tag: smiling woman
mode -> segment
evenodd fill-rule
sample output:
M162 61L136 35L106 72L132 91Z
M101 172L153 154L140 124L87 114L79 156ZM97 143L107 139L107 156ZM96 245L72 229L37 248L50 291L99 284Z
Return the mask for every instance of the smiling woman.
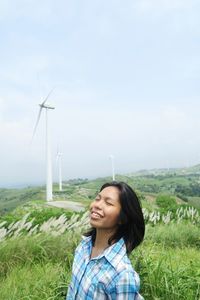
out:
M140 284L138 275L133 268L128 257L132 250L142 242L145 231L145 226L142 211L139 200L132 188L125 183L116 181L104 184L101 188L97 196L90 206L90 221L91 229L85 235L75 252L72 274L72 279L68 291L66 300L87 300L91 299L130 300L139 300L143 299L139 292L139 288Z
M99 193L95 200L91 205L90 210L91 210L90 217L90 223L92 227L98 228L98 232L102 231L103 229L104 235L107 231L108 232L110 236L111 231L115 232L117 228L118 224L119 215L121 210L121 206L119 198L119 189L113 186L108 186Z

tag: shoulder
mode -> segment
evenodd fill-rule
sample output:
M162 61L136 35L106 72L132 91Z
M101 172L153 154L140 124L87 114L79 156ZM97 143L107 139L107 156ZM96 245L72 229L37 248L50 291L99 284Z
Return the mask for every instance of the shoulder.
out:
M115 279L115 284L117 288L118 289L126 287L126 289L127 289L132 292L136 292L139 290L140 286L140 281L139 276L135 270L130 268L125 268L124 270L117 274L116 278Z
M125 289L126 290L132 293L137 292L139 289L140 285L140 281L139 276L133 267L130 260L127 255L126 251L126 247L123 239L120 239L117 243L113 245L113 246L107 254L106 257L110 264L113 266L112 279L110 287L115 290L119 291L119 292Z
M82 237L82 239L79 244L75 250L74 256L74 260L76 263L77 259L79 261L85 259L89 260L90 255L92 246L92 242L91 237Z
M117 273L120 273L124 271L128 271L132 272L133 270L131 263L127 255L126 250L126 246L124 241L122 237L121 239L110 247L108 251L105 255L106 258L115 269Z
M91 238L89 237L85 238L85 236L80 242L76 249L75 248L73 264L73 268L72 270L77 273L77 269L78 271L80 268L80 264L83 268L83 265L85 265L85 263L89 261L91 249Z
M84 247L88 247L88 246L91 242L91 237L90 236L88 237L82 236L82 238L75 250L75 252L77 252L84 248Z
M128 256L126 254L122 257L124 258L120 261L122 262L118 264L116 269L117 273L116 280L115 278L116 285L120 287L125 285L128 288L133 292L135 291L136 292L139 290L140 286L140 279L138 274L134 269Z

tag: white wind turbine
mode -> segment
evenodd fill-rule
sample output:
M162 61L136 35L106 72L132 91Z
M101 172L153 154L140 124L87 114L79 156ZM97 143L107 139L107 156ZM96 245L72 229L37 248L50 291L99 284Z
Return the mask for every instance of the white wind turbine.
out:
M59 181L59 191L62 191L62 155L63 155L58 149L56 158L58 165Z
M47 103L47 99L48 99L53 90L51 90L43 102L40 104L38 105L40 106L38 115L35 127L34 128L32 140L34 136L40 119L42 111L42 109L46 109L46 199L47 201L51 201L53 197L52 194L52 167L51 158L50 139L50 135L48 125L48 111L49 109L53 109L56 107L51 106Z
M114 161L114 157L115 156L111 155L109 156L111 160L112 174L112 180L115 181L115 174Z

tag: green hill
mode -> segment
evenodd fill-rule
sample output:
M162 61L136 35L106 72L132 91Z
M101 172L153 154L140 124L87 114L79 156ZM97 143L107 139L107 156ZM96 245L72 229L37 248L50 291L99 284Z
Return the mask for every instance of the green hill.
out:
M140 194L141 198L146 198L151 203L156 196L161 193L164 194L168 194L177 197L178 201L183 201L198 208L200 207L200 165L199 165L188 168L176 169L162 169L146 170L124 175L116 175L116 180L123 181L129 184ZM58 184L54 184L53 188L54 200L63 200L76 201L88 205L95 196L102 184L108 181L111 181L111 177L106 177L102 178L98 178L93 180L83 179L75 179L63 182L63 191L59 193ZM45 186L40 187L29 187L21 189L0 189L0 214L3 215L15 209L16 207L21 206L29 202L45 203Z
M36 187L26 187L28 188L18 189L0 189L0 214L4 214L16 208L17 206L22 205L28 202L33 200L36 201L41 200L39 201L44 201L45 199L45 193L44 188Z
M88 216L87 212L74 213L63 208L49 207L45 199L45 187L28 188L21 189L0 189L0 207L1 211L0 222L0 299L9 300L28 299L33 300L48 299L60 300L65 299L68 285L70 281L74 250L79 242L82 234L88 227ZM188 170L183 174L177 171L171 173L155 172L151 174L141 173L125 175L117 175L116 179L129 183L137 192L142 202L143 210L146 226L145 241L129 256L135 269L139 273L141 280L141 293L146 300L158 299L189 300L198 300L200 288L199 277L200 262L199 211L188 205L195 201L197 207L200 202L198 191L199 181L199 176L194 167L194 173ZM87 207L103 183L112 179L108 177L93 180L81 179L75 179L64 182L62 193L58 189L58 185L54 183L54 201L60 200L69 201L79 201Z

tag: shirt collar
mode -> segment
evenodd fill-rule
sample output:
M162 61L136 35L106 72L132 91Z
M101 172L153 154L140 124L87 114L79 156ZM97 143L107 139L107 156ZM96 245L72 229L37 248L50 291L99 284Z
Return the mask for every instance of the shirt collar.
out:
M126 254L126 248L125 243L122 237L120 240L112 245L103 252L105 253L102 253L102 256L106 256L104 257L111 263L114 268L116 268L119 263L120 263L122 259Z
M94 259L99 259L103 257L105 257L110 264L112 264L112 265L115 269L119 263L126 254L126 248L125 243L123 238L122 237L119 241L110 246L106 249L105 248L104 252ZM86 260L89 260L90 258L91 253L92 249L92 241L91 236L87 237L84 237L83 240L83 244L85 251L87 254Z
M92 248L92 241L91 236L85 237L84 235L82 241L83 249L83 253L85 253L85 261L89 261L90 259Z

